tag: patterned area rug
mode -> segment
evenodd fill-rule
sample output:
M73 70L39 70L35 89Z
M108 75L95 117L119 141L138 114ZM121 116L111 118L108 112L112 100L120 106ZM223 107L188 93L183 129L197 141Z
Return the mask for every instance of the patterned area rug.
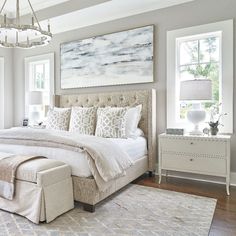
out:
M35 225L24 218L19 216L2 211L0 211L0 236L14 235L18 236L22 235L59 236L63 235L72 236L76 235L85 236L123 236L127 235L138 236L150 236L154 235L163 236L175 235L180 236L207 236L210 228L216 204L216 200L214 199L185 194L148 187L134 185L130 185L111 198L105 201L97 207L95 213L84 212L79 204L76 208L58 218L50 224L43 223L39 225Z

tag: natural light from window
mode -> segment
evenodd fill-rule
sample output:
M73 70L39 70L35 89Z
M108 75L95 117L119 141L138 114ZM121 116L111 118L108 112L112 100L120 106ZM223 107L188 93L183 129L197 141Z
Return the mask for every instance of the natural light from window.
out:
M221 102L221 95L220 86L221 80L220 76L221 66L220 54L221 50L221 36L219 32L215 32L217 33L205 34L191 37L179 38L177 40L177 73L179 82L187 80L200 79L210 79L212 82L212 101L208 102L202 102L202 107L206 110L209 116L210 108L214 105L219 105ZM186 115L188 110L192 108L192 103L190 102L179 101L179 119L186 119Z
M167 128L183 128L190 132L193 126L187 117L187 113L194 108L196 103L206 111L206 119L200 123L200 130L209 126L208 122L219 120L220 124L219 128L221 133L233 133L233 83L234 73L233 75L234 61L233 49L234 41L234 21L232 19L213 23L194 26L185 28L172 30L167 32ZM180 90L187 81L194 81L195 78L198 81L206 80L203 84L210 84L212 91L212 98L209 91L209 96L203 97L207 100L193 99L191 102L191 91L189 91L189 99L184 99L182 91L180 95Z
M45 112L45 107L49 106L50 100L50 68L50 64L49 60L45 60L43 61L39 61L30 63L30 91L41 91L43 94L43 100L42 102L43 106L34 105L30 105L29 108L29 118L31 118L31 114L37 110L38 113L39 111L40 116L40 120L43 120L45 116L46 110Z

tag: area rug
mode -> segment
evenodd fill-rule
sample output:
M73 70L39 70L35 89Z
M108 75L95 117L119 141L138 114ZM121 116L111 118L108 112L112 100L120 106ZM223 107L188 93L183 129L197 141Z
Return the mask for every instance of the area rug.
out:
M39 225L34 224L22 217L2 211L0 211L0 236L12 235L23 236L29 235L52 236L72 236L76 235L85 236L140 236L151 236L155 235L162 236L170 236L174 235L179 236L207 236L210 228L216 204L216 200L214 199L153 188L136 185L131 185L105 201L97 207L95 213L84 212L79 204L74 209L58 218L50 224L43 223Z

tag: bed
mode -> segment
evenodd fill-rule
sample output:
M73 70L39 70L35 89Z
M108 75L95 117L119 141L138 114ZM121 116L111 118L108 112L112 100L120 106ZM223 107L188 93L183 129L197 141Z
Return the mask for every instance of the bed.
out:
M99 107L112 106L122 107L131 106L142 104L142 116L139 125L139 127L143 130L145 137L139 137L136 139L110 139L110 141L114 143L120 148L126 151L132 159L134 164L130 168L126 170L126 175L115 179L109 187L104 191L100 191L94 178L88 167L88 165L82 155L62 148L38 147L18 145L12 145L0 144L0 150L2 151L14 153L15 152L23 154L38 155L46 156L46 157L63 161L70 165L72 169L72 173L74 192L74 200L83 203L85 210L92 212L95 210L95 205L143 174L148 171L151 173L155 170L156 154L156 97L155 90L139 90L137 91L114 92L110 93L70 95L59 95L55 96L55 106L65 108L76 106L90 107L95 106Z
M115 180L113 185L103 193L99 191L93 178L91 177L86 178L75 176L73 176L74 192L74 196L75 200L84 203L84 210L95 211L95 205L101 201L148 171L151 173L155 170L156 156L156 92L153 88L152 90L136 90L119 92L90 94L70 95L61 95L55 97L55 104L56 106L65 108L73 106L115 106L119 107L132 106L142 104L142 115L139 126L143 131L147 140L147 148L148 154L138 159L132 167L127 171L125 176Z

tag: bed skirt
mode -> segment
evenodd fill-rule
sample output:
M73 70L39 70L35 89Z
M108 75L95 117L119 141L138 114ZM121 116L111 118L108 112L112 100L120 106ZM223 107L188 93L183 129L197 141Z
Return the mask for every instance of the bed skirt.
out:
M46 221L48 223L55 219L55 218L69 210L74 208L73 194L71 177L70 172L65 170L64 178L66 174L68 177L62 179L59 175L62 171L55 171L51 172L47 171L41 172L45 174L39 173L38 179L37 183L29 182L20 180L16 180L15 187L15 195L12 201L0 198L0 209L10 212L18 214L25 217L34 223L39 224L37 223ZM59 167L54 169L60 170L63 167Z
M125 186L142 175L148 171L148 158L149 157L145 156L135 162L133 166L132 166L126 171L126 175L117 179L112 182L112 186L107 189L107 190L103 192L99 191L99 190L93 177L89 178L86 178L74 176L72 177L73 181L74 193L74 197L75 201L79 201L79 202L94 206L95 205L118 190Z

